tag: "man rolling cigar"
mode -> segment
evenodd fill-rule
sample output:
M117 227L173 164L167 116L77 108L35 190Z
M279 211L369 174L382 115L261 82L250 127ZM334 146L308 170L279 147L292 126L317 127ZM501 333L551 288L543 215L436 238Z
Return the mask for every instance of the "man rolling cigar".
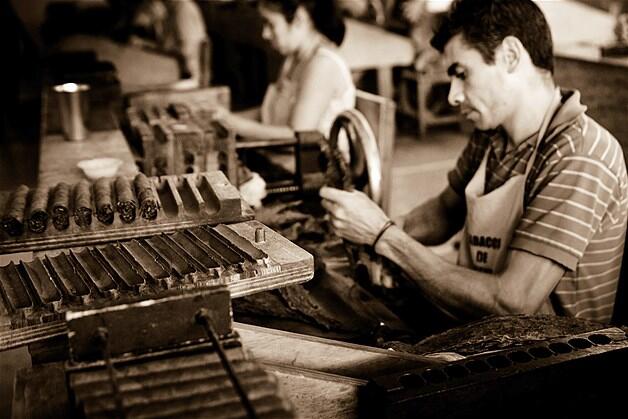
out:
M623 153L618 141L587 114L577 91L562 90L554 83L552 41L549 27L540 9L530 0L456 0L430 41L442 54L452 80L448 98L476 128L448 178L449 184L438 196L417 207L395 223L361 192L322 188L320 194L335 232L347 240L372 246L374 251L398 265L427 299L444 312L457 319L470 320L487 314L550 313L607 322L611 319L620 274L626 230L628 202L628 181ZM444 242L463 228L457 264L450 263L432 252L427 246Z

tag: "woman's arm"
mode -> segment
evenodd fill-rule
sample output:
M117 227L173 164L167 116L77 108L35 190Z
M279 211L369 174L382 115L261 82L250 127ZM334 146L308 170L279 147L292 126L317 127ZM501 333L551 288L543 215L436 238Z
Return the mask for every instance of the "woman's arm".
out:
M245 118L256 121L260 121L261 119L261 111L260 107L254 107L235 112L234 113L234 114L242 117Z
M255 140L259 140L286 139L294 137L294 131L287 126L281 126L264 124L260 122L261 116L260 108L256 107L235 113L232 113L225 109L219 109L216 113L214 117L236 132L241 137L238 141Z
M227 127L231 129L241 137L238 141L255 140L289 139L294 137L294 131L288 126L283 126L263 124L259 121L250 119L248 117L237 114L227 112L224 114L216 114L215 119L220 121Z

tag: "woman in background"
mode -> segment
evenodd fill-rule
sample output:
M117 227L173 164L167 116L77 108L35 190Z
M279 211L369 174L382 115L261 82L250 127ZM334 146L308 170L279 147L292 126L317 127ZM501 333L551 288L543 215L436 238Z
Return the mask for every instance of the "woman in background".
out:
M236 114L223 110L218 112L216 117L223 121L244 139L262 139L267 140L293 138L296 131L317 130L328 136L333 121L339 113L355 106L355 89L349 69L337 52L337 48L344 38L345 26L340 11L336 8L334 0L260 0L259 11L263 20L262 37L270 43L285 59L277 81L269 86L260 108Z
M316 130L327 136L337 115L343 111L354 107L356 90L348 67L338 53L337 48L342 43L345 33L345 25L341 13L334 0L261 0L258 8L263 20L262 37L285 58L277 81L268 87L261 107L234 114L223 108L217 111L215 117L235 132L241 141L254 140L281 140L294 138L295 132ZM245 200L256 207L261 205L261 198L265 197L264 181L255 173L249 173L240 184L240 190ZM348 142L339 145L344 154L348 157Z

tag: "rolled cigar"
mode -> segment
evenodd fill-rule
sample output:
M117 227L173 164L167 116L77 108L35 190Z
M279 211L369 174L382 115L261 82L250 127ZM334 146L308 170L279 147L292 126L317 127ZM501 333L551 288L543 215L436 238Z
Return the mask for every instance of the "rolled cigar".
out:
M32 195L30 206L28 221L28 226L30 231L36 233L41 233L46 229L48 220L48 212L47 212L49 192L49 188L44 188L40 187L35 189Z
M116 178L114 183L116 195L116 209L119 214L122 221L126 223L130 223L134 221L136 217L136 209L137 205L133 193L132 186L128 179L121 176Z
M328 148L324 151L327 158L327 167L325 173L326 184L333 187L348 190L353 189L353 180L351 175L351 171L346 162L341 152L338 148L330 149Z
M86 180L82 180L74 185L74 218L77 225L84 227L91 225L92 217L90 183Z
M2 219L2 228L11 236L18 236L24 233L24 213L25 213L27 197L29 189L26 185L19 185L12 194L6 206Z
M56 185L56 186L53 192L51 209L53 226L58 230L64 230L68 228L69 224L69 205L71 188L67 183L61 182Z
M141 217L147 220L152 220L156 219L159 207L152 188L150 179L142 173L139 173L134 179L135 190L139 201L140 213Z
M113 223L114 219L114 212L111 195L111 181L107 178L99 178L94 184L94 191L96 207L96 215L98 220L103 223L109 225Z

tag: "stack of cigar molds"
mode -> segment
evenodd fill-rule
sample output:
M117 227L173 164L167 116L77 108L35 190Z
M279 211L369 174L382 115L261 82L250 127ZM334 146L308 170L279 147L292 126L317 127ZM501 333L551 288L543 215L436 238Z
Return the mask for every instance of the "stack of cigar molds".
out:
M24 186L0 194L0 208L2 212L2 227L0 231L0 254L42 250L86 245L144 236L207 224L232 223L253 219L253 213L242 201L237 190L220 171L214 171L175 176L144 177L145 190L139 192L137 179L114 178L100 179L91 183L84 181L76 184L54 185L43 190ZM103 181L113 212L109 217L101 217ZM59 209L58 201L65 201L66 207ZM65 221L60 221L59 212L65 213ZM148 209L144 208L147 198L150 204ZM58 195L63 193L69 194L65 199ZM127 197L121 198L126 193Z
M148 177L141 174L132 179L117 177L63 186L55 185L46 190L31 190L23 185L1 196L0 205L3 210L0 237L0 253L13 253L33 250L33 258L26 258L0 266L0 331L42 325L62 319L67 311L127 298L150 297L168 290L194 290L219 285L226 285L233 298L306 281L312 278L314 273L313 256L253 218L253 212L243 203L237 190L220 171L176 176ZM102 213L103 190L110 191L106 201L113 204L114 212L108 220ZM67 215L67 227L59 219L59 201L69 202L62 212ZM60 197L59 189L70 195Z
M229 90L223 86L204 89L181 92L153 92L131 97L125 111L125 131L131 143L141 151L143 172L152 176L220 170L227 174L230 181L235 182L235 134L212 119L217 106L229 109Z

